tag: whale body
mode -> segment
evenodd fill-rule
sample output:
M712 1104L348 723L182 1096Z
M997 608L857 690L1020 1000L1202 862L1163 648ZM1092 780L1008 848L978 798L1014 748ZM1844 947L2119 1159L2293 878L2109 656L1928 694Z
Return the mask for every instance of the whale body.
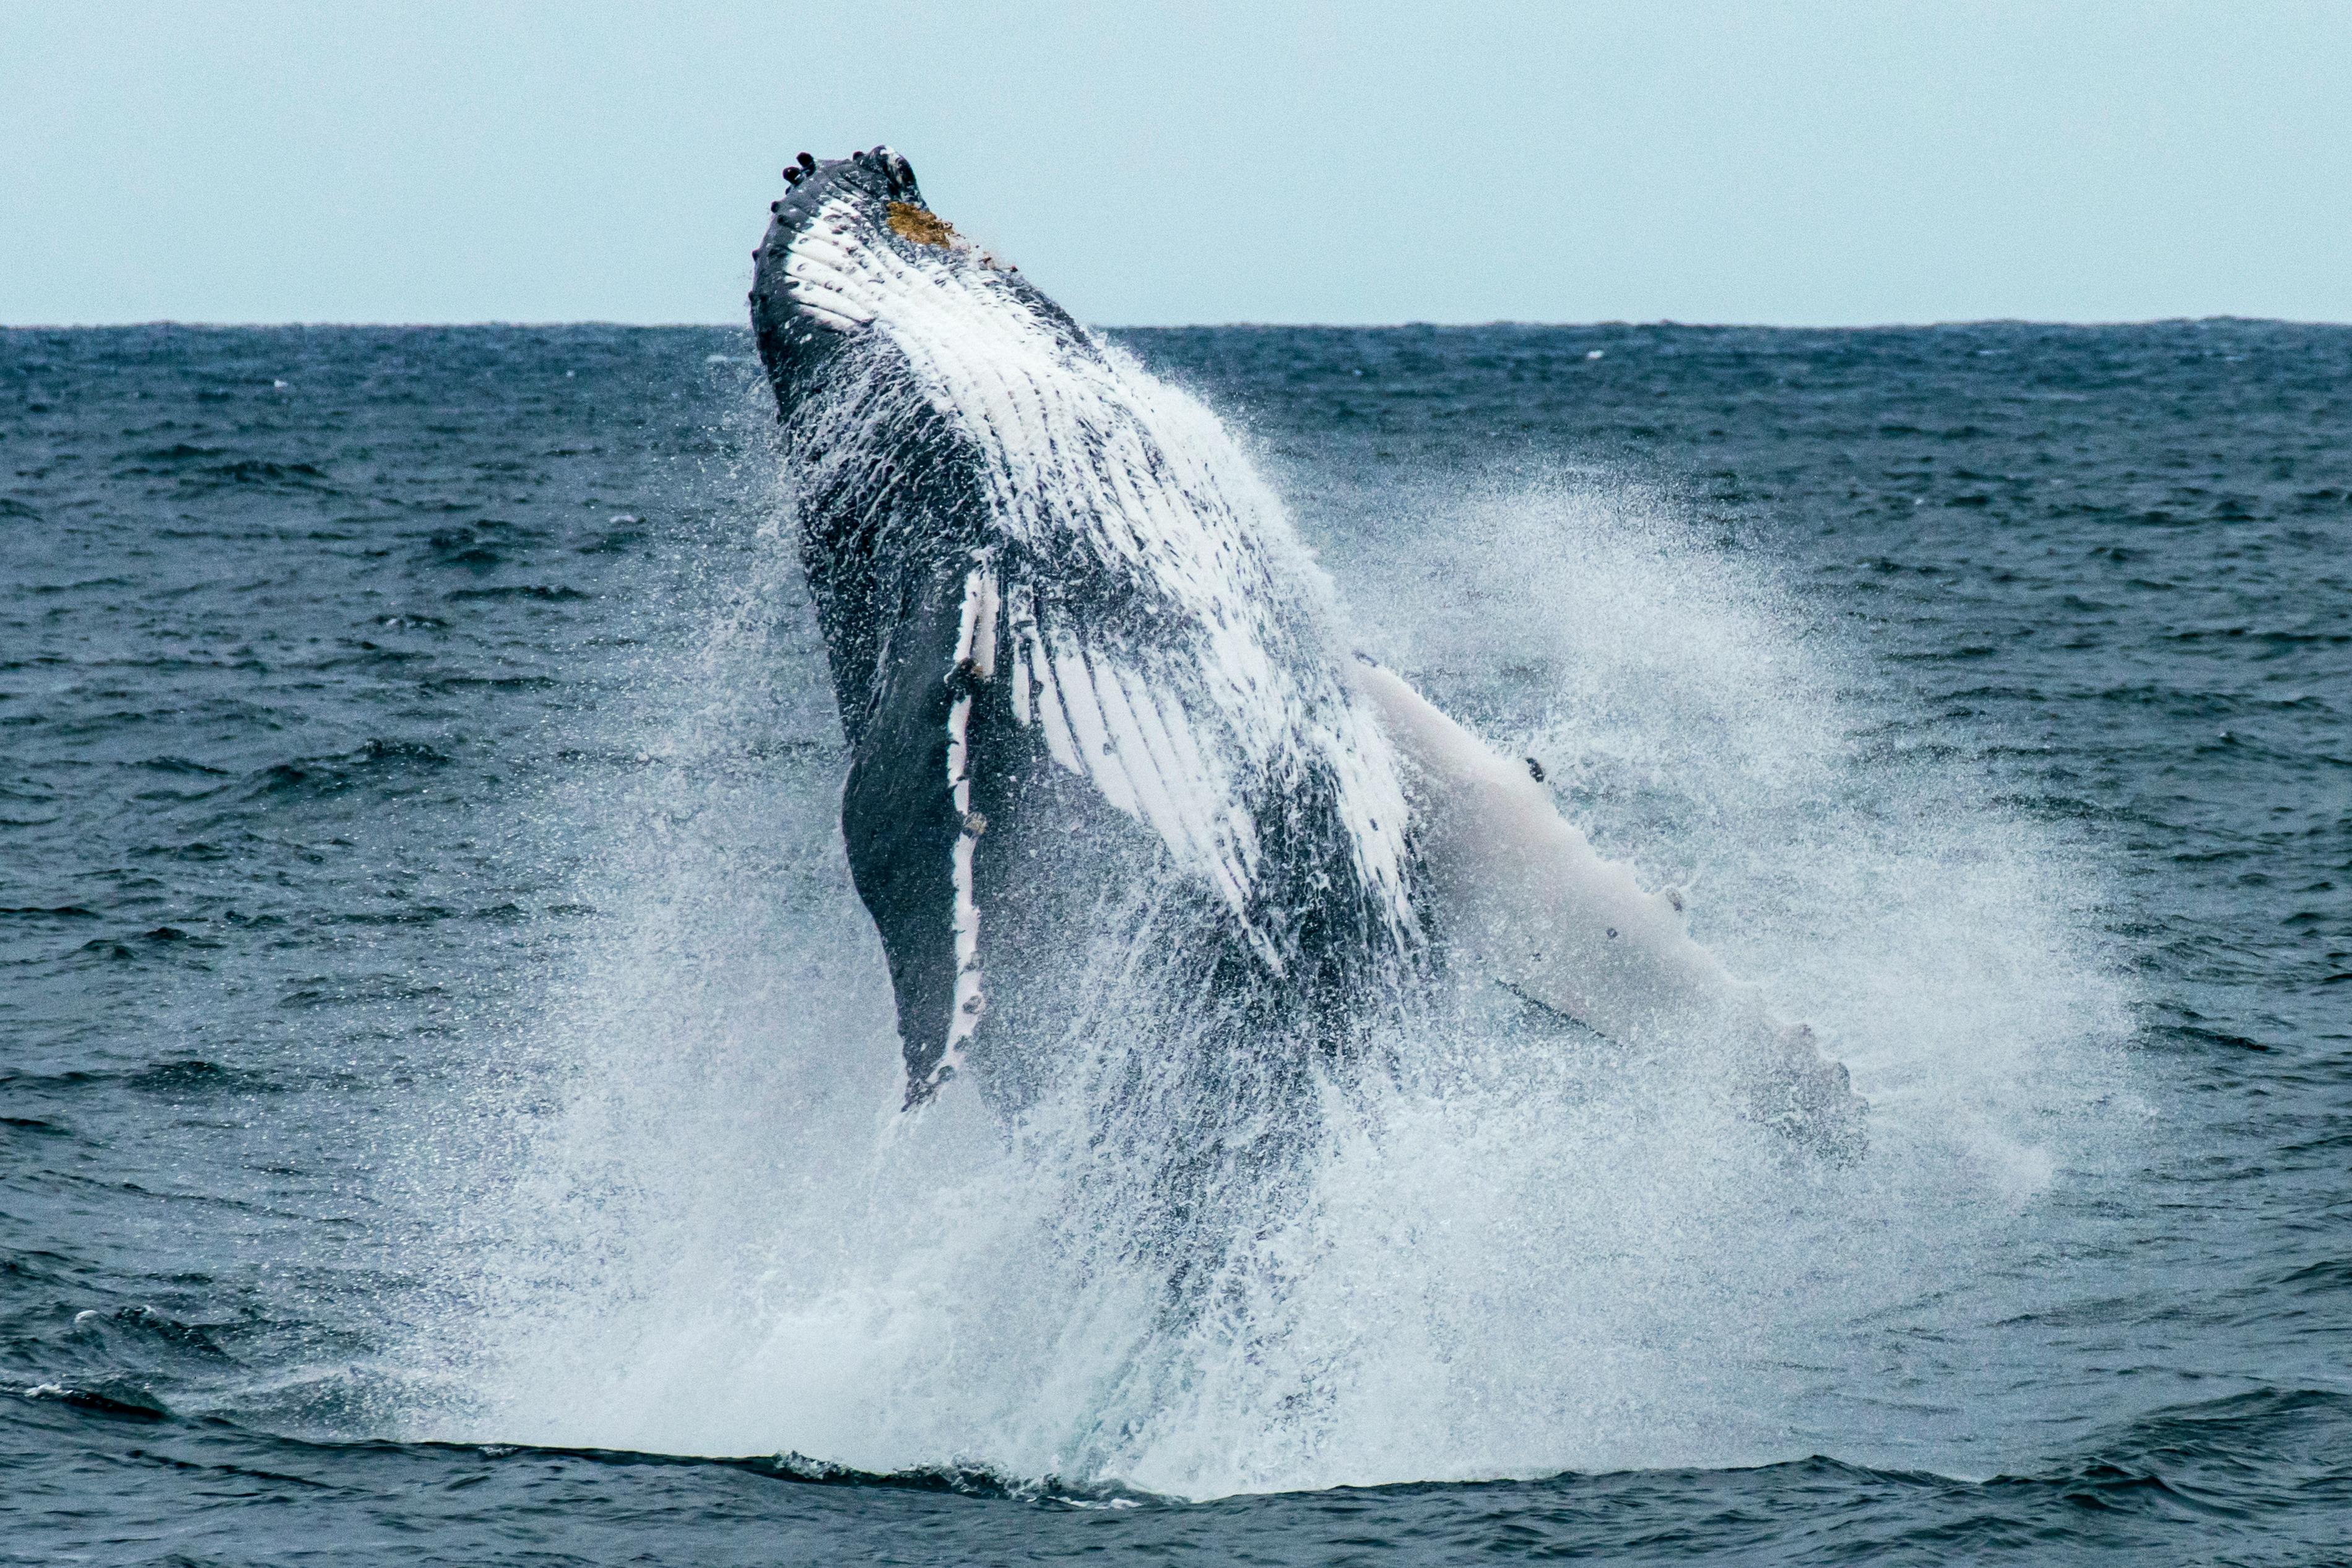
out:
M1211 415L1095 338L1017 271L967 240L928 208L906 159L881 147L823 163L803 153L758 250L750 312L798 487L801 546L851 758L841 816L852 877L881 937L893 982L910 1107L967 1075L1001 1105L1020 1103L1027 1075L1071 1030L1097 1027L1107 967L1149 970L1156 1004L1197 1026L1206 1084L1241 1058L1305 1067L1356 1053L1438 969L1492 978L1544 1009L1626 1040L1726 1027L1758 1048L1764 1118L1814 1126L1847 1103L1844 1076L1684 932L1678 904L1594 854L1538 785L1386 671L1350 653L1324 583L1274 497Z

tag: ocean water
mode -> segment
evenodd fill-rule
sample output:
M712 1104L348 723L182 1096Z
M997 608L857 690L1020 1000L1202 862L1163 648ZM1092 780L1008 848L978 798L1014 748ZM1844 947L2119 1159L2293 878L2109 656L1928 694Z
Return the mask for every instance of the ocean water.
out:
M844 758L748 338L715 329L0 331L0 1560L37 1563L1013 1563L1114 1552L1202 1562L2352 1562L2352 329L2221 320L2101 329L2002 325L1852 332L1652 327L1175 330L1120 334L1129 351L1218 411L1288 503L1367 647L1545 777L1602 850L1689 892L1695 930L1846 1061L1871 1106L1868 1155L1826 1166L1727 1115L1711 1064L1562 1045L1500 1010L1412 1042L1393 1079L1354 1095L1256 1237L1262 1290L1177 1329L1087 1249L1120 1215L1082 1160L1015 1158L983 1115L896 1116L898 1055L880 950L850 890L834 820Z

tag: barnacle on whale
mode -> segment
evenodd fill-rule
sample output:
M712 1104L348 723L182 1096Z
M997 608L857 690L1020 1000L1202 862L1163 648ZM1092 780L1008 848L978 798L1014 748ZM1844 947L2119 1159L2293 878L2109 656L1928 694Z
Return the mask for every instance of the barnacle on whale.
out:
M886 208L886 221L893 233L919 244L950 249L960 237L949 223L927 208L904 202L890 202Z

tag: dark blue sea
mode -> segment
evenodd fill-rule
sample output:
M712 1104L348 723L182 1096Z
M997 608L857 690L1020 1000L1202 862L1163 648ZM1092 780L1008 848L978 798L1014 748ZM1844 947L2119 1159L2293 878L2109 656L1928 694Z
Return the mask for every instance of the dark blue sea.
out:
M1706 1063L1542 1054L1504 1020L1430 1040L1334 1134L1255 1238L1276 1287L1171 1331L1135 1291L1069 1263L1116 1215L1008 1163L984 1124L901 1124L887 976L848 881L835 820L845 753L790 534L788 486L744 333L689 328L0 330L0 1561L33 1563L1452 1563L1475 1561L2322 1563L2352 1562L2352 329L2227 321L1828 331L1654 326L1179 329L1118 337L1235 431L1332 579L1357 640L1498 744L1538 759L1563 810L1652 883L1687 887L1695 931L1846 1062L1870 1106L1868 1154L1832 1165L1721 1114Z

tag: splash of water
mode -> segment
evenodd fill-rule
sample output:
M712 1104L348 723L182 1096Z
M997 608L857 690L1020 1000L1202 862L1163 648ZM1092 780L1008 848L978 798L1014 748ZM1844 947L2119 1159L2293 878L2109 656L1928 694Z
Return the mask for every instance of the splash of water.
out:
M1767 1458L1811 1450L1875 1353L1868 1324L1969 1288L2015 1218L2101 1137L2123 1000L2085 936L2089 892L2073 857L1949 765L1889 764L1880 735L1900 711L1758 570L1694 538L1665 503L1622 486L1561 481L1384 497L1411 517L1379 550L1331 561L1373 643L1454 711L1547 765L1570 815L1654 881L1693 885L1696 933L1822 1034L1874 1103L1872 1154L1854 1167L1823 1166L1744 1123L1704 1053L1638 1058L1543 1027L1494 997L1433 1009L1397 1040L1397 1071L1329 1088L1274 1198L1230 1216L1231 1245L1186 1313L1169 1312L1165 1258L1131 1242L1160 1149L1115 1090L1185 1021L1147 1009L1107 1012L1059 1092L1009 1131L964 1093L906 1119L882 955L850 888L834 823L840 763L816 647L781 528L754 530L699 650L650 678L613 747L651 761L548 812L549 832L590 834L586 897L613 919L513 1030L515 1048L484 1083L500 1115L448 1228L458 1304L433 1342L467 1396L412 1412L411 1434L698 1453L795 1452L871 1471L955 1463L1181 1495Z

